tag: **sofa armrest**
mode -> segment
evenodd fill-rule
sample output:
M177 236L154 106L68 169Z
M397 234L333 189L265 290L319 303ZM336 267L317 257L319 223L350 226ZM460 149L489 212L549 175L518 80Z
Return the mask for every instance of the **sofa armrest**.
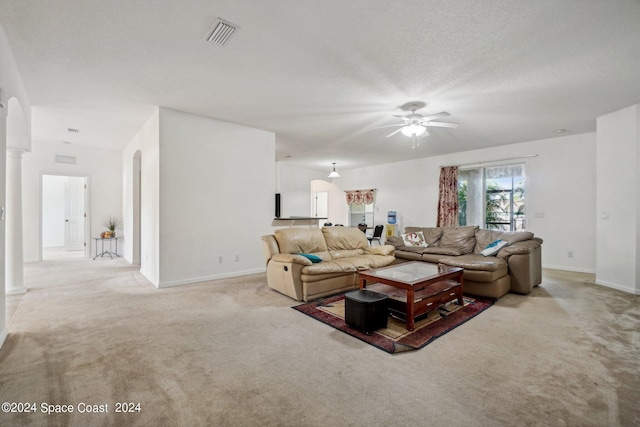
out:
M393 255L395 251L395 246L391 245L384 245L380 246L369 246L365 252L366 254L379 255Z
M387 236L385 240L386 244L391 245L397 248L403 246L404 246L404 242L401 237L393 236Z
M307 258L300 255L292 254L274 254L271 259L274 261L285 263L289 263L305 265L312 265L312 261Z
M279 247L274 235L264 235L261 237L263 244L263 251L265 259L265 264L268 264L269 260L271 259L273 255L279 253Z
M520 255L529 254L535 251L542 243L541 239L534 238L534 239L523 241L517 242L510 245L506 246L500 250L496 256L503 259L507 260L510 256L515 255Z
M267 266L267 283L269 287L296 300L301 301L303 300L303 293L301 276L304 265L296 263L287 262L283 262L272 259Z
M534 287L539 285L542 281L541 252L541 244L534 245L530 243L518 249L518 253L512 253L506 258L509 266L509 273L511 277L511 292L526 294L530 292Z

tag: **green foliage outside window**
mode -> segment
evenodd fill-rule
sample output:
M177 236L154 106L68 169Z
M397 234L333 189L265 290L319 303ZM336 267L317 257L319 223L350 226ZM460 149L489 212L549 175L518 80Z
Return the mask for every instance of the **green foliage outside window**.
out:
M507 231L520 230L524 229L525 190L523 182L516 182L513 189L502 187L493 180L487 180L484 193L485 197L485 228ZM458 188L459 219L458 223L461 226L474 224L467 224L467 181L460 181ZM511 217L511 209L513 209L513 221Z

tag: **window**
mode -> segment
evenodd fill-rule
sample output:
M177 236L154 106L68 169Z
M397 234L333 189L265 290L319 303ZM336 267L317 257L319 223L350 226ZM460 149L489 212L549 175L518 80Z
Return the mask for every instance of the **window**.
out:
M354 204L349 205L349 225L354 227L362 223L366 224L369 228L373 227L374 223L374 204Z
M370 189L366 190L353 190L345 191L346 195L346 201L349 207L349 226L356 226L362 224L367 224L368 229L374 226L374 221L375 189Z
M525 164L520 164L463 169L459 170L458 183L459 213L459 225L479 225L484 228L505 231L525 230Z

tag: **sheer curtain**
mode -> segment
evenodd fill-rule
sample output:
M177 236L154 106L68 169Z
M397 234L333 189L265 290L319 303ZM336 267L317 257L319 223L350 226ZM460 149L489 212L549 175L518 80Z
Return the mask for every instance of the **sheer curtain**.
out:
M442 167L440 171L439 188L438 213L437 226L454 226L458 225L458 166L452 166L450 167Z

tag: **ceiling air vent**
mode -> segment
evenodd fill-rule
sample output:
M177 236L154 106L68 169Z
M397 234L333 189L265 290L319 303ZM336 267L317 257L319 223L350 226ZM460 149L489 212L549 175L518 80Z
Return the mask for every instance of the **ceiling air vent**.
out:
M236 31L239 27L235 25L221 19L217 18L213 28L210 32L206 39L210 43L215 45L222 46L227 42Z
M55 155L55 162L58 163L72 164L76 164L76 157L72 156L59 155Z

